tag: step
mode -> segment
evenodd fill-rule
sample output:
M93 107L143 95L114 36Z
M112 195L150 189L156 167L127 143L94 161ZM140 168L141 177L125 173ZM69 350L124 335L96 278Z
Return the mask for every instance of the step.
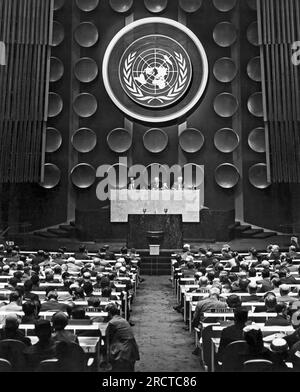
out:
M262 232L264 233L260 233L253 236L252 238L261 239L265 239L270 237L277 236L277 233L275 232Z
M251 229L244 231L241 233L241 237L244 238L251 238L255 235L259 234L264 233L263 229Z
M240 233L244 232L244 231L252 229L253 228L249 225L240 225L235 228L235 232Z
M68 233L64 230L53 228L55 229L48 229L47 231L52 234L55 234L56 236L63 237L67 237L68 235Z
M71 231L73 232L75 228L74 226L65 224L61 224L63 225L59 225L59 229L69 232Z
M233 230L240 226L241 225L240 222L235 222L235 223L229 226L228 227L229 230Z
M45 238L57 238L57 235L54 234L47 231L38 231L33 233L35 234L33 235Z

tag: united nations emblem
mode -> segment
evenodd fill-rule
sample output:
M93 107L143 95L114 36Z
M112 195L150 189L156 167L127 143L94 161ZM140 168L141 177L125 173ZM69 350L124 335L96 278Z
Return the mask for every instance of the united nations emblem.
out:
M179 100L186 92L190 85L192 77L192 67L190 59L184 48L172 38L161 35L149 35L141 38L132 43L125 51L121 59L119 69L119 77L121 85L128 96L137 103L150 108L160 108L171 105Z
M102 68L103 82L107 93L114 104L119 109L129 118L146 123L166 123L179 119L183 122L193 109L199 106L207 85L209 70L207 56L204 48L198 37L186 26L174 20L161 17L149 17L143 19L139 19L125 26L111 38L103 56Z

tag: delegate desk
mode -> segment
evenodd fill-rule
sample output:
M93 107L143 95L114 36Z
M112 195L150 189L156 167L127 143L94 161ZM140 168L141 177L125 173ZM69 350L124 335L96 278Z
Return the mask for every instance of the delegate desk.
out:
M293 326L281 327L283 326L276 326L266 327L262 324L254 324L259 326L263 333L264 337L264 344L266 348L269 348L272 340L276 338L283 337L294 332ZM215 373L215 357L218 351L220 343L220 337L211 337L211 371ZM213 326L213 331L218 331L221 335L221 331L226 327L222 326ZM291 365L287 363L288 367L292 367Z

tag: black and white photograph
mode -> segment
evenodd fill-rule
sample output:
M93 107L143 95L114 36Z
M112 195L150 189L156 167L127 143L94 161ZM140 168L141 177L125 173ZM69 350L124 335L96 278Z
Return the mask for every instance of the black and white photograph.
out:
M91 386L121 390L164 388L197 389L209 375L221 379L228 373L300 373L300 0L0 0L0 373L76 373L77 377L89 377Z

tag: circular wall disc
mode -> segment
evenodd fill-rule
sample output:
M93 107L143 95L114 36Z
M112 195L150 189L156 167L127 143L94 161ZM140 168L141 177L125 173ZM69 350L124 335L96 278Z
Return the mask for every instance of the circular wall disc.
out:
M261 127L260 127L253 129L249 135L248 140L248 144L250 148L254 151L258 153L265 153L266 151L265 129Z
M239 143L239 137L236 132L229 128L224 128L222 129L221 129L215 134L214 141L215 146L220 152L225 153L231 153L238 147Z
M219 59L218 59L215 64L213 70L214 75L217 80L221 82L226 83L232 82L235 78L237 74L238 70L236 65L234 61L230 58L224 57Z
M154 129L150 129L144 134L143 139L144 146L149 152L154 153L160 153L166 149L168 145L168 135L164 130L157 128L152 128Z
M95 10L99 4L99 0L76 0L76 4L79 9L85 12L89 12Z
M125 13L129 11L132 7L133 3L133 0L110 0L109 3L111 8L115 11L119 13Z
M154 13L159 13L165 10L167 6L168 2L168 0L144 0L145 7L146 7L149 12Z
M97 100L96 99L92 94L86 93L80 93L75 99L73 105L74 110L77 115L81 117L86 118L90 117L95 114L98 108Z
M237 0L213 0L213 3L215 7L218 11L225 12L231 11L236 5Z
M259 56L252 58L249 62L247 68L247 73L250 79L256 82L260 82L262 81L261 72L261 61L260 56Z
M253 165L249 170L249 180L250 182L255 188L260 189L265 189L269 187L270 185L267 180L267 165L264 163L258 163L260 164Z
M46 153L52 153L57 151L60 147L62 143L62 136L61 134L56 128L48 127L46 131Z
M205 139L201 131L197 129L193 128L187 128L180 134L179 139L179 143L182 150L188 153L195 153L201 150L204 144L205 140Z
M52 46L54 46L55 47L60 45L63 41L65 37L64 28L59 22L55 21L54 20L53 25L52 42Z
M62 77L64 73L64 66L61 60L55 57L51 57L50 60L50 82L55 82L59 81Z
M112 151L120 154L125 152L129 150L131 148L132 142L132 136L130 132L127 129L123 128L117 128L113 130L108 134L107 138L107 142L109 147Z
M264 113L263 108L263 97L261 92L258 92L251 95L248 100L248 109L251 114L256 117L263 117Z
M188 13L193 13L197 11L201 8L203 1L204 0L179 0L179 5L182 10Z
M213 37L216 44L222 47L229 47L234 44L237 38L237 32L235 27L232 23L228 22L220 22L215 28L213 32Z
M215 98L214 105L214 109L217 114L221 117L228 118L226 117L231 117L235 114L238 109L239 105L237 100L232 94L228 93L221 93Z
M216 168L215 173L215 179L217 184L221 187L225 189L229 189L233 188L238 184L240 177L239 171L238 170L234 165L227 163L223 164L222 164Z
M86 163L82 163L77 165L72 169L70 176L73 184L73 185L77 187L77 188L84 189L91 187L95 182L96 178L96 172L93 166L90 165Z
M92 151L96 147L97 141L97 137L94 131L88 128L79 128L74 134L71 141L74 148L76 150L81 153L87 153Z
M247 38L250 43L255 46L257 46L259 45L258 28L258 23L256 22L254 22L248 27L247 32Z
M98 75L99 70L96 61L91 58L89 58L85 57L80 59L75 63L74 68L74 73L78 81L82 82L83 83L89 83L95 80Z
M90 22L81 22L76 28L74 32L74 37L76 42L82 47L88 48L94 46L97 42L99 38L99 35L97 27L92 23Z
M61 172L59 168L55 165L50 163L46 163L44 166L44 181L39 183L40 186L46 189L50 189L54 188L59 184L61 176Z
M55 117L59 115L63 109L63 101L60 95L52 92L49 93L48 112L48 117Z

